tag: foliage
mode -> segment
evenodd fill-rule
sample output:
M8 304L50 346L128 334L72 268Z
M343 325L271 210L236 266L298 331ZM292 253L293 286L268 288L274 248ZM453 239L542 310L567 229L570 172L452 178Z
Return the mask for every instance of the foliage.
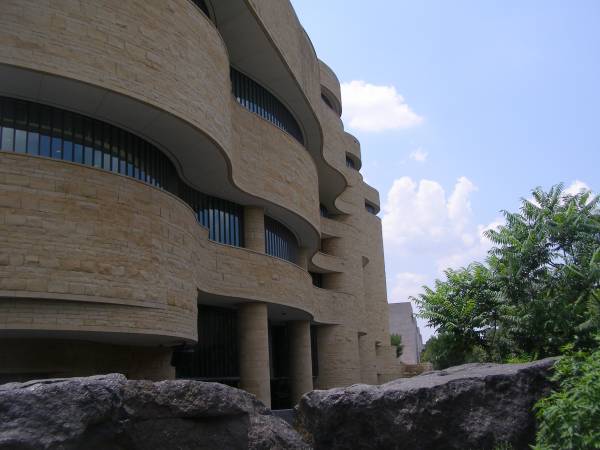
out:
M444 339L446 343L452 345L452 354L457 356L461 353L467 355L475 348L481 348L486 352L488 359L492 359L492 352L496 335L498 322L498 303L495 284L489 270L481 264L473 264L465 268L455 270L449 269L445 271L446 281L435 280L435 288L424 287L425 292L413 299L421 310L420 316L427 319L430 326L436 327L439 333L449 336Z
M600 348L590 353L579 351L574 351L571 344L566 356L562 358L555 367L554 381L560 386L560 390L540 401L536 406L536 414L539 424L535 450L576 449L600 449Z
M562 347L571 342L579 349L589 349L595 346L593 336L600 328L600 200L586 191L573 195L565 193L562 185L558 185L545 192L540 188L533 190L531 199L523 199L518 213L504 211L505 225L485 233L493 244L485 264L474 263L465 268L445 271L445 280L436 280L434 288L424 287L424 292L414 299L420 308L420 316L427 319L429 325L436 328L440 334L426 350L426 357L435 365L456 364L479 358L489 361L528 360L559 354Z
M402 355L403 351L402 336L398 334L392 334L390 337L391 345L395 347L396 347L396 357L398 358Z
M599 199L588 192L570 195L564 193L562 184L550 189L547 193L538 188L532 192L532 200L523 199L519 213L504 212L506 224L495 230L488 231L487 236L495 245L489 252L488 263L499 288L501 299L503 336L514 352L533 355L537 358L559 354L562 347L569 342L575 342L585 347L592 343L591 337L598 325L600 305L600 214L598 209Z
M452 366L468 363L485 361L485 351L478 347L466 347L461 339L450 333L441 333L430 338L425 345L421 357L422 362L430 362L435 370L443 369Z

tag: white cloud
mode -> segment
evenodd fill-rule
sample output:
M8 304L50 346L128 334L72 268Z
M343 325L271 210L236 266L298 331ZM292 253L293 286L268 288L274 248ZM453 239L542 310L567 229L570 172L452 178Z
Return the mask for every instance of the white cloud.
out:
M410 153L409 158L417 162L422 162L420 163L426 162L429 153L420 148L419 148Z
M470 199L470 194L476 191L477 187L467 178L463 176L459 178L449 199L447 205L449 219L460 232L468 223L472 215L472 209Z
M404 302L409 301L409 297L416 296L422 291L422 286L428 283L429 281L428 277L423 274L407 272L403 272L396 274L392 282L390 301L395 302Z
M414 112L396 90L394 86L373 85L359 80L341 84L343 107L343 118L349 127L362 131L371 132L379 132L387 130L411 128L422 123L423 118Z
M571 195L575 195L581 192L582 191L587 191L591 190L589 186L584 182L579 180L575 180L565 189L564 193L567 194Z
M428 258L432 266L436 267L439 275L444 268L451 267L458 267L476 260L483 261L491 244L484 236L484 230L497 225L497 221L487 225L475 225L472 217L471 194L477 190L476 186L466 177L459 178L449 196L438 182L430 180L422 180L417 183L407 176L394 181L383 207L382 226L386 249L396 255L405 256L418 255L419 258Z

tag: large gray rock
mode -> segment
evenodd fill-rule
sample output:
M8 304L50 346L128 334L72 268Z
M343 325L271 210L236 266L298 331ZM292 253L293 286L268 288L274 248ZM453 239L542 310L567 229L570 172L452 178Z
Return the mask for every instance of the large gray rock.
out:
M297 407L297 428L313 445L315 449L411 449L492 449L499 444L510 443L516 449L529 449L528 444L534 440L535 426L532 408L535 402L549 391L551 387L548 377L555 360L547 359L531 363L514 365L468 364L407 379L396 380L380 386L357 385L324 391L314 391L305 395Z
M36 381L0 385L0 449L20 450L59 449L157 449L303 449L308 447L286 422L273 416L269 410L253 396L243 391L215 383L182 380L157 382L127 380L123 375L112 374L107 376Z

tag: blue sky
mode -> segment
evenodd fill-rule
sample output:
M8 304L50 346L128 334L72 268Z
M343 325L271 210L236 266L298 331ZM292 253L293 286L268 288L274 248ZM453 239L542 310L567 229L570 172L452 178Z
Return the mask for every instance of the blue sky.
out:
M362 171L366 181L378 189L381 195L389 302L406 301L408 296L418 293L422 284L431 284L445 266L462 266L474 259L482 259L490 243L481 238L481 231L498 223L500 209L517 209L520 199L537 185L547 187L561 181L576 189L586 186L598 193L600 181L600 1L506 0L501 1L389 0L292 0L295 10L311 38L320 58L333 68L343 85L345 128L361 140L364 165Z

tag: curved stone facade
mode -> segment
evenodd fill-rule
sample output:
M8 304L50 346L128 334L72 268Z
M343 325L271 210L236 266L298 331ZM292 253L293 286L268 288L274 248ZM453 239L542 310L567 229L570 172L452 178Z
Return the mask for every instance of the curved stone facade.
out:
M274 407L283 407L314 384L322 388L358 382L375 382L395 368L390 349L381 230L378 193L363 182L360 172L360 145L321 96L325 88L342 107L337 76L319 61L288 0L227 0L208 7L215 17L208 17L189 0L148 3L131 0L83 0L74 4L7 0L0 19L0 95L75 112L119 128L147 142L168 157L190 190L154 185L122 174L20 150L13 142L20 125L0 119L0 353L7 361L0 369L0 380L124 371L131 376L157 379L182 376L232 383L249 390ZM275 96L290 117L296 118L306 140L294 138L269 120L268 113L233 97L229 68L236 67ZM256 67L241 60L240 50L251 44L271 66ZM233 233L232 226L241 237L230 246L215 242L215 233ZM243 218L216 223L231 205L244 210ZM194 206L196 191L216 199L201 212ZM281 239L271 243L264 224L276 223L283 232ZM250 44L236 37L234 25L249 33ZM84 356L91 348L101 355L97 361ZM359 163L353 169L346 166L348 154ZM18 348L40 357L23 358ZM311 355L312 371L305 365Z

